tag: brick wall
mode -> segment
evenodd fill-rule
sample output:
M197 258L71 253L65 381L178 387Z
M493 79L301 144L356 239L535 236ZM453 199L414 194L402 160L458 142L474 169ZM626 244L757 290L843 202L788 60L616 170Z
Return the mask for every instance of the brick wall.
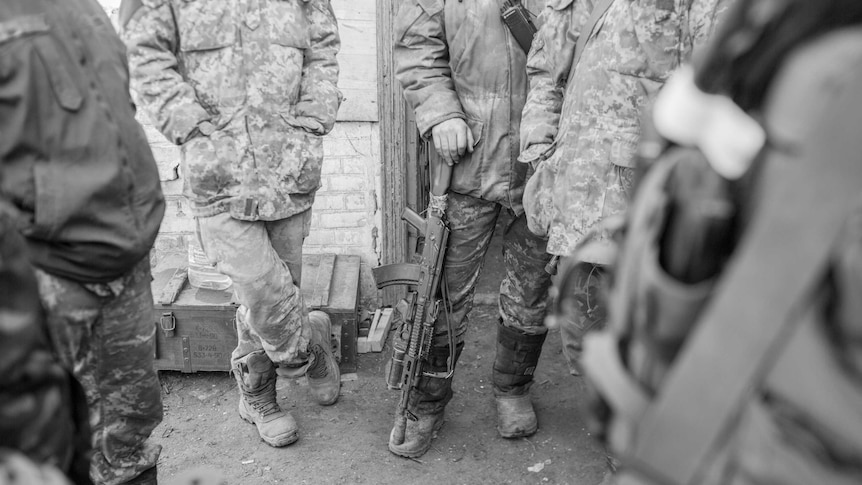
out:
M355 121L338 121L333 132L324 139L325 158L322 173L322 188L318 192L313 209L311 232L304 246L304 251L309 254L328 253L360 255L362 261L360 293L363 307L376 307L378 293L369 269L379 263L379 242L381 222L378 199L380 193L379 126L377 122ZM168 141L156 130L142 120L158 164L167 204L166 214L152 255L156 261L173 252L185 253L186 249L185 239L194 232L194 222L190 215L188 203L182 195L182 178L179 149ZM99 0L113 18L121 0Z

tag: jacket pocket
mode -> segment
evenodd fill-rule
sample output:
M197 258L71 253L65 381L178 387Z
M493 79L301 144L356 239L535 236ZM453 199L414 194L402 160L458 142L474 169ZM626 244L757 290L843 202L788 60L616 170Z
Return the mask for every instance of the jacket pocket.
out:
M236 25L231 15L229 2L223 1L210 2L199 0L183 0L180 4L177 17L177 21L180 43L180 51L189 52L208 51L233 45L236 41Z
M300 0L268 2L268 6L265 11L265 15L268 25L269 39L274 44L285 47L290 47L301 50L307 49L310 45L310 27L306 14L304 3L300 5Z
M237 182L233 172L233 165L241 158L234 141L229 137L217 132L210 136L200 136L193 138L181 146L183 175L185 179L186 195L191 194L194 202L198 204L207 204L214 202L216 198L223 198Z
M473 137L473 147L470 147L475 149L479 145L483 138L484 130L484 123L480 120L471 117L467 117L466 122L470 130Z
M178 5L177 21L180 43L180 70L189 83L194 88L198 101L210 114L217 115L222 107L242 103L244 73L234 70L238 63L231 48L237 41L237 25L231 14L229 2L221 1L184 0Z
M274 160L277 164L277 175L279 184L287 194L307 194L315 192L320 186L320 182L323 159L322 137L307 132L302 129L288 126L287 131L279 135L278 142L272 143L277 150L273 154Z
M62 55L56 41L49 36L43 35L33 41L48 78L53 92L58 103L66 110L74 112L79 110L83 104L84 98L72 74L72 68L69 64L67 56Z
M622 167L631 168L635 167L637 149L640 135L636 132L631 133L621 132L617 132L608 137L608 156L613 165Z

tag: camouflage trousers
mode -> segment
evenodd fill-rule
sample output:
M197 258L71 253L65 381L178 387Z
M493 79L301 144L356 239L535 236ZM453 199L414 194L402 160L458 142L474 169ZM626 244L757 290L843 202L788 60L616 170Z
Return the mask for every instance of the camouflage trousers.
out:
M197 230L202 247L208 258L216 264L218 270L233 279L233 287L240 305L237 311L237 324L238 344L231 356L232 369L250 353L264 351L273 363L296 367L308 361L306 350L311 337L311 330L300 289L302 261L302 245L310 230L311 209L286 219L274 221L245 221L232 218L228 213L196 218Z
M573 302L574 313L566 316L560 320L560 330L563 347L563 352L572 375L581 375L581 370L579 362L581 356L583 337L587 332L603 328L607 320L607 308L602 293L608 275L606 266L587 262L580 262L572 271L571 294L565 296Z
M86 415L86 402L78 401L70 374L57 362L51 350L34 271L26 255L25 242L8 218L0 213L0 296L0 362L0 449L16 450L37 464L65 471L82 471L84 477L88 476L89 456L89 431ZM0 457L0 483L4 483L3 476L11 476L11 469L4 469L4 465L11 465L11 458L5 463ZM16 483L28 483L20 478Z
M490 244L502 206L497 203L450 192L447 212L450 234L444 265L443 285L448 297L451 311L447 314L443 310L435 323L434 347L448 347L447 318L451 324L457 343L463 342L468 323L468 315L473 306L473 299L485 256ZM547 332L544 322L551 279L545 268L551 257L545 250L546 241L530 232L527 227L525 215L513 218L503 234L503 261L505 268L505 276L500 286L499 311L503 324L529 335L543 334Z
M90 478L97 484L113 485L124 483L156 465L161 447L147 441L152 431L162 419L162 407L158 377L153 367L155 330L149 259L145 257L124 276L105 284L85 284L36 270L36 274L42 303L46 310L50 338L61 364L74 375L83 388L87 400L94 453L90 466Z

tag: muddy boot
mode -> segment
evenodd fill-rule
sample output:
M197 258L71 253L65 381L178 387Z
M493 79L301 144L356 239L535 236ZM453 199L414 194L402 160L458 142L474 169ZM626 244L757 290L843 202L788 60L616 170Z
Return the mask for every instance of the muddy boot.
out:
M157 469L155 466L144 471L140 474L134 478L125 482L121 485L157 485Z
M240 416L246 421L256 425L261 439L273 447L282 447L295 442L298 438L298 432L296 423L291 415L281 410L276 401L276 372L273 364L263 352L255 352L247 356L237 363L232 371L237 381L240 392L239 409Z
M498 328L497 346L492 378L498 418L498 432L504 438L517 438L533 435L538 428L536 415L531 402L529 391L533 381L533 375L547 334L528 335L499 323Z
M426 453L444 421L444 410L447 403L451 400L453 393L451 388L452 376L445 378L421 377L411 397L411 402L408 406L408 411L418 419L405 419L401 416L396 415L394 425L390 434L389 447L391 452L402 457L417 458ZM425 370L429 372L445 373L448 369L449 347L431 347ZM463 343L456 345L455 361L456 363L463 347Z
M307 379L312 397L321 405L332 405L338 400L340 388L340 372L338 364L332 351L331 334L331 323L328 315L320 311L311 311L308 316L312 331L312 339L308 348L310 363L306 373Z

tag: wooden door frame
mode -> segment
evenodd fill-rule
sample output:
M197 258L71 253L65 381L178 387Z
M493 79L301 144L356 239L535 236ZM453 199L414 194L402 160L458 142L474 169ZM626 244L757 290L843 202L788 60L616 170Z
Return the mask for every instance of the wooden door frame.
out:
M408 232L406 225L401 219L402 210L409 205L415 207L421 199L417 185L418 138L415 123L403 97L401 89L396 79L393 51L394 41L394 21L400 0L377 0L377 41L379 122L382 187L381 202L382 217L381 252L381 264L386 264L407 261L411 254L410 246L412 237ZM393 305L404 295L404 289L400 287L389 287L382 292L382 305Z

